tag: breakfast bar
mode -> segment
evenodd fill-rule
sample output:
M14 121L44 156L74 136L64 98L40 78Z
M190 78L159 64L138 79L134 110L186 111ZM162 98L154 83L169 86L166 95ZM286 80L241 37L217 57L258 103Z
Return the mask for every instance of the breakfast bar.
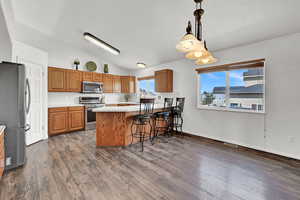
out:
M131 127L133 119L135 115L139 114L140 106L138 105L134 105L130 106L106 106L101 108L97 108L93 109L93 112L96 112L96 147L114 147L127 146L131 144L132 137L131 136ZM155 104L154 108L154 112L158 112L162 110L164 106L163 104ZM133 143L139 142L138 140L134 138ZM149 128L151 127L146 127Z

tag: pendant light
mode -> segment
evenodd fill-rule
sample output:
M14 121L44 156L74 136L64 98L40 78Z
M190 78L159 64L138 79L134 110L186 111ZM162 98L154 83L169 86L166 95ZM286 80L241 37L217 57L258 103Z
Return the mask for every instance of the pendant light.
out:
M190 21L189 21L187 29L186 28L187 33L180 41L178 45L176 47L177 50L181 52L187 53L185 57L188 59L197 60L196 64L198 65L209 64L213 63L217 61L217 59L213 57L213 55L207 50L206 43L202 38L202 24L201 20L203 15L204 15L204 11L202 8L202 4L203 0L194 0L196 4L196 10L194 11L195 21L195 37L192 33L192 26Z
M190 20L188 23L188 27L186 29L186 34L180 41L176 47L176 48L178 51L186 53L187 52L196 50L200 45L201 47L201 43L192 33L192 26Z

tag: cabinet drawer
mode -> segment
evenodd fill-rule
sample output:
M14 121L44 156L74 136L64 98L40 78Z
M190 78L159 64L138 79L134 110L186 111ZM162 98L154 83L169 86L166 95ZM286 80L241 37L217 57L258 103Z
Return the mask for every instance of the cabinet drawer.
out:
M83 111L84 110L84 106L77 106L75 107L68 107L68 110L71 111Z
M48 111L49 113L62 112L67 112L68 110L68 108L66 107L58 107L56 108L49 108Z

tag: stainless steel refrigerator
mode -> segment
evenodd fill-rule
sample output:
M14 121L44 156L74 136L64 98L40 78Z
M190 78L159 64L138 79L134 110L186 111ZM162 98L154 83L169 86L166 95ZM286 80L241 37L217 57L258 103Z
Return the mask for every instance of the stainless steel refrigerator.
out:
M26 116L29 111L30 107L30 88L29 81L26 79L25 66L21 64L12 63L6 62L2 62L0 65L0 124L6 125L5 142L6 170L13 169L18 167L24 165L26 161L25 150L25 133L31 128L26 122Z

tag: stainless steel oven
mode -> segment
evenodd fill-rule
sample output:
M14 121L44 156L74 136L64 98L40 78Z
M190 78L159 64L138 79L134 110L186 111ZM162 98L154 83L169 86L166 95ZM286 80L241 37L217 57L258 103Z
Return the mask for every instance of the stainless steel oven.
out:
M84 81L82 85L82 91L83 93L98 94L102 94L103 92L103 83L94 82L90 82Z
M102 103L102 97L80 97L79 100L80 103L85 105L85 114L86 130L92 130L96 129L96 113L91 111L93 108L102 107L106 105Z

